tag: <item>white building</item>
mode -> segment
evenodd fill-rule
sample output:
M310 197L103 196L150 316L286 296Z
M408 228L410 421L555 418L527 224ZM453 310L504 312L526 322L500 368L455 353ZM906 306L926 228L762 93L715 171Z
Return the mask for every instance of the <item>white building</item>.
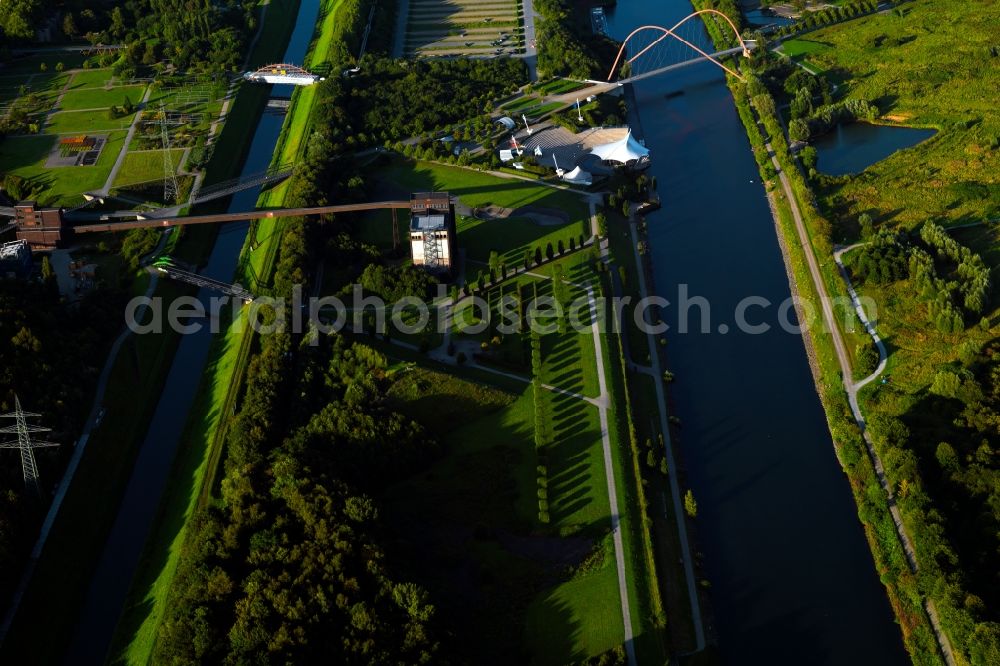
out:
M624 138L614 142L597 146L591 150L591 154L597 156L603 161L641 167L648 166L650 151L633 137L630 129Z
M412 194L411 199L410 242L413 265L423 266L432 271L450 272L455 251L455 232L454 212L448 192L426 192Z

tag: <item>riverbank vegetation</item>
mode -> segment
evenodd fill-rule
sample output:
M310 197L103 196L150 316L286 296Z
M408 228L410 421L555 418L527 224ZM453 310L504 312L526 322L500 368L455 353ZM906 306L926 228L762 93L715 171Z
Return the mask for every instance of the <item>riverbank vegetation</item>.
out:
M536 20L537 33L538 73L543 78L549 76L564 76L582 80L598 78L602 80L605 75L602 71L604 64L612 62L618 45L606 36L592 33L590 11L581 11L568 0L535 0L534 7L540 16Z
M811 34L808 59L837 89L841 105L877 105L877 121L935 127L936 137L877 163L854 176L826 177L807 164L816 156L807 150L801 154L803 167L789 154L781 120L760 95L783 97L788 92L773 88L752 98L776 153L793 186L831 293L843 293L843 284L828 260L832 243L869 242L847 259L862 293L876 302L878 331L890 350L886 379L868 385L859 396L870 434L915 553L916 571L910 568L888 514L886 500L843 402L835 363L822 362L821 389L841 461L852 480L859 511L913 660L919 663L941 663L942 657L926 614L934 612L958 661L986 665L1000 660L996 534L1000 521L996 491L1000 471L993 441L997 407L993 401L994 338L999 304L991 287L999 247L991 221L1000 209L995 173L1000 172L1000 116L989 100L1000 94L992 63L998 56L990 36L1000 17L993 2L920 1ZM747 102L752 84L733 84L735 98L755 147L763 144ZM766 81L768 68L787 65L755 55L757 75ZM813 336L820 358L833 359L828 337ZM781 194L776 193L780 224L790 230ZM787 235L794 262L801 251L793 229ZM800 290L811 282L807 272L795 269ZM765 177L773 177L765 153L759 157Z

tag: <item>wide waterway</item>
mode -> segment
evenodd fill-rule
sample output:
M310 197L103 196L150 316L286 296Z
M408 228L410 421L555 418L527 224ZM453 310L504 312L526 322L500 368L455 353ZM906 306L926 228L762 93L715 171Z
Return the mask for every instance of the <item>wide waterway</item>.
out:
M97 568L91 579L85 604L80 613L75 633L65 658L66 665L79 666L104 663L147 537L154 522L182 432L204 371L212 337L206 326L199 332L182 336L146 436L139 452L116 518ZM246 237L248 223L230 223L221 228L208 262L202 273L216 280L230 281ZM243 174L259 173L268 167L281 129L283 116L265 113L260 116L242 170ZM320 0L301 0L297 19L283 62L302 63L312 37ZM228 211L236 212L253 209L261 190L254 188L233 195ZM271 94L285 96L291 95L291 86L275 86ZM213 293L202 289L197 296L205 304Z
M712 634L726 664L907 664L901 637L859 521L848 482L839 465L809 367L802 337L779 328L779 305L791 295L772 217L746 135L720 69L706 62L637 83L635 90L645 143L652 151L651 175L656 175L663 208L648 218L656 292L674 304L667 310L669 364L677 379L672 386L673 405L683 424L677 446L698 506L696 541L704 556L704 573L711 584ZM607 13L612 36L621 39L641 24L671 26L693 10L686 0L621 0ZM709 332L699 333L699 310L690 309L693 332L679 333L676 302L682 285L711 304ZM737 306L746 297L765 298L770 306L755 305L745 311L749 323L770 325L769 332L754 334L737 331Z

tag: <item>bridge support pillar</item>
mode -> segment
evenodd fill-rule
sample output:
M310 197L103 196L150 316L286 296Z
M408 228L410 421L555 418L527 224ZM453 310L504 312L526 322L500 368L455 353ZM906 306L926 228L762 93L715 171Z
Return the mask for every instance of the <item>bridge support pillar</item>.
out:
M391 211L392 219L392 234L393 250L398 250L400 243L399 232L397 220L397 216L396 209L392 207Z

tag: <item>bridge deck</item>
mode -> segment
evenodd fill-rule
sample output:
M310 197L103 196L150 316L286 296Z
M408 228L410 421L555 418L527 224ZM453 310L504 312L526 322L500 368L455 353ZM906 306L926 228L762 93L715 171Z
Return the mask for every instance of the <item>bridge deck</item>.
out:
M239 285L227 283L181 269L169 267L150 267L149 271L156 271L169 278L197 286L201 288L207 288L248 301L254 300L255 296Z
M365 203L282 209L258 210L243 212L180 217L169 217L117 222L104 222L97 224L86 224L73 227L73 231L77 233L111 232L139 228L182 226L186 225L222 223L261 219L331 214L384 209L410 209L410 201L383 201Z

